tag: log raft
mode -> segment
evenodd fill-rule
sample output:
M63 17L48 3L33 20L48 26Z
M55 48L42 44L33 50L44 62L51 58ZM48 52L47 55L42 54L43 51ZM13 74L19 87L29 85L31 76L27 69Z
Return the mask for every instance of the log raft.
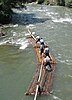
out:
M36 37L35 39L34 35L31 34L29 38L28 36L28 40L32 45L35 51L37 60L38 61L38 65L37 65L35 73L34 72L33 78L25 94L26 95L35 95L36 91L36 87L38 83L42 88L41 90L41 94L49 94L51 90L52 86L53 77L56 65L56 61L52 53L50 51L50 56L52 60L51 63L50 61L53 70L51 71L44 71L46 70L42 67L42 73L39 84L38 81L41 65L42 66L42 60L43 60L40 55L40 48L37 46L36 41ZM36 93L39 94L39 93L40 92Z

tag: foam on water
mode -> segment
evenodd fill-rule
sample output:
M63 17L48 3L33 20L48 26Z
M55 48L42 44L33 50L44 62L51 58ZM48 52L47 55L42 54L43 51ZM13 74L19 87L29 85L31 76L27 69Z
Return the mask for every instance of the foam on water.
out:
M19 49L25 49L28 45L29 43L27 42L29 41L24 38L20 38L11 42L13 43L11 44L15 44L16 46L20 45Z
M7 45L5 44L9 45L8 44L16 46L19 46L19 49L25 49L28 45L28 43L29 45L28 40L27 41L25 37L20 38L10 37L8 39L0 41L0 45ZM17 35L15 34L14 32L13 36Z
M47 12L48 10L47 9L43 9L43 7L40 7L40 9L33 9L34 12L38 11L39 12Z
M18 27L18 24L14 24L16 25L13 25L13 27Z
M68 22L72 24L72 17L71 19L70 15L65 13L64 17L65 16L64 18L60 17L59 13L55 12L56 13L52 12L46 12L46 14L45 15L50 17L51 18L53 22L58 23Z
M8 42L10 41L8 40L4 41L4 40L0 42L0 45L3 45L7 43Z
M71 57L58 53L60 54L55 55L58 57L56 57L57 61L58 61L67 65L72 65L72 58Z
M36 28L35 25L31 24L27 25L26 28L29 29L29 28L32 29Z
M63 18L57 19L55 18L51 20L54 22L58 22L63 23L64 22L68 22L72 23L72 19L70 18Z
M52 100L62 100L62 99L52 94L49 95L54 99Z
M69 59L62 59L62 57L60 56L56 58L57 60L58 61L62 63L65 63L67 65L72 65L72 61Z
M46 14L47 16L58 15L58 13L50 12L46 12Z
M53 99L56 100L63 100L58 97L53 95Z
M28 45L29 44L27 40L25 42L24 40L21 44L20 48L18 49L22 49L22 50L26 48Z
M72 77L71 75L68 75L71 79Z

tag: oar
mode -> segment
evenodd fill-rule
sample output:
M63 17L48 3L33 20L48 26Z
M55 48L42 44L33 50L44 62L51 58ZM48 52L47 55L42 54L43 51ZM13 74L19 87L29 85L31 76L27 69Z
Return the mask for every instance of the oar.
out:
M38 82L40 82L42 72L43 62L42 60L42 62L39 75ZM36 87L36 92L34 98L34 100L36 100L38 91L39 85L39 83Z

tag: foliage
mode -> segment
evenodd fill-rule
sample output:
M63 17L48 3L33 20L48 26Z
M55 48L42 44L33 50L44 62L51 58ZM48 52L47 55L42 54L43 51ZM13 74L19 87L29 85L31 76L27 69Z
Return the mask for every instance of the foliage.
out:
M45 0L37 0L38 4L42 4L44 1Z
M57 5L64 6L65 6L65 0L57 0Z
M10 21L12 11L11 10L11 4L9 3L13 0L0 0L0 23L8 23L8 21Z
M67 7L72 8L72 0L67 0L65 4Z
M49 0L45 0L44 2L47 6L49 4Z

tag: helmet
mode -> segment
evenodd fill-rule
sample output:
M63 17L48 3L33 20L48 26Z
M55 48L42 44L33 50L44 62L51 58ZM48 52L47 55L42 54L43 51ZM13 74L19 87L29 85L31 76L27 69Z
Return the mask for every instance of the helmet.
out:
M38 36L35 38L39 39L41 37Z

